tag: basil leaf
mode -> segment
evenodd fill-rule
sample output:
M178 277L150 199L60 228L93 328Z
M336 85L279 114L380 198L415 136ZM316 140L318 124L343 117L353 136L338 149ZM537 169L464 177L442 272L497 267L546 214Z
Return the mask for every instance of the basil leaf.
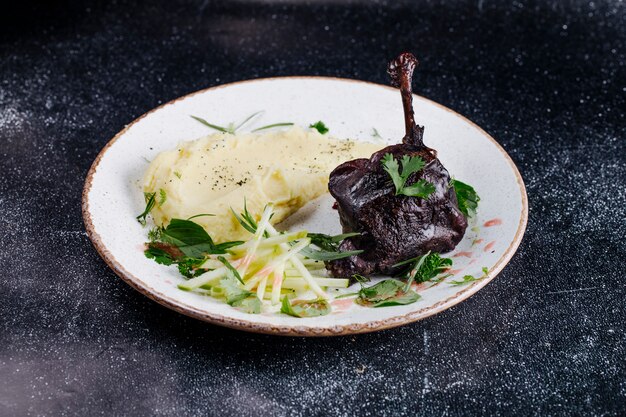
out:
M177 219L172 219L168 226L162 232L161 237L162 241L175 245L187 256L191 258L203 258L207 253L211 253L214 246L212 239L204 229L199 225L189 220Z

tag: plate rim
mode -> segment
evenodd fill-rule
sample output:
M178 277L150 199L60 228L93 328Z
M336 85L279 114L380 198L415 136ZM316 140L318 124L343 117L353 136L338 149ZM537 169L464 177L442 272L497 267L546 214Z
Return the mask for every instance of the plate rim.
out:
M502 146L489 134L479 126L461 114L428 98L415 94L414 96L458 117L481 132L489 140L493 143L508 163L514 173L522 199L522 211L516 232L511 243L489 273L487 278L473 283L455 294L432 305L402 315L380 320L362 323L339 325L329 327L309 326L293 326L263 323L254 323L219 314L202 311L179 303L173 298L149 289L141 280L126 270L115 258L103 243L94 226L89 208L89 196L92 186L93 178L102 159L111 146L133 126L149 115L165 107L199 94L240 84L277 80L328 80L355 83L398 91L393 87L368 81L337 77L321 76L282 76L242 80L210 87L192 92L162 104L141 115L128 124L108 141L95 158L88 171L82 193L82 217L87 234L98 254L119 278L143 295L160 304L181 314L214 324L230 328L257 333L290 336L339 336L366 333L388 329L415 322L427 318L462 302L480 290L495 278L509 262L518 249L525 232L528 220L528 200L524 181L515 163Z

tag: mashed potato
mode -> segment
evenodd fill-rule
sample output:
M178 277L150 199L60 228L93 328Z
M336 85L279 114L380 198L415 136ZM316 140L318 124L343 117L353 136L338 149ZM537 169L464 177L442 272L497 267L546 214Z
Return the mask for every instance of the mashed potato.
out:
M320 134L314 130L310 131L295 127L288 130L257 134L216 134L193 141L181 143L176 149L160 153L151 163L143 179L144 192L157 192L157 202L165 192L166 200L160 207L157 203L151 213L157 225L167 224L173 217L185 219L200 214L209 213L215 215L198 217L193 220L202 225L217 242L246 239L251 235L241 227L231 212L231 207L236 213L242 212L245 200L249 211L258 219L266 204L273 203L275 213L271 221L275 224L283 220L311 200L327 192L329 173L342 162L360 157L368 157L383 146L374 144L340 140Z

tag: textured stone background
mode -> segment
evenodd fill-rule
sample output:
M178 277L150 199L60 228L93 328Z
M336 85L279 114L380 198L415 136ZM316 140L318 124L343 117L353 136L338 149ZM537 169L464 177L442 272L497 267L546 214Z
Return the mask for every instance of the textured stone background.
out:
M264 416L335 415L623 415L626 410L626 279L626 213L625 76L626 6L622 1L347 1L255 0L187 2L60 2L42 6L27 0L0 14L0 265L0 416L43 415L260 415ZM157 105L196 90L230 81L269 76L308 74L347 77L386 83L384 64L403 49L413 50L422 62L415 90L465 115L496 137L515 160L526 182L530 204L529 227L518 253L497 279L467 301L430 319L397 329L362 336L328 339L292 339L248 334L212 326L171 312L137 293L115 276L97 255L84 232L80 210L82 183L93 158L109 139L127 123Z

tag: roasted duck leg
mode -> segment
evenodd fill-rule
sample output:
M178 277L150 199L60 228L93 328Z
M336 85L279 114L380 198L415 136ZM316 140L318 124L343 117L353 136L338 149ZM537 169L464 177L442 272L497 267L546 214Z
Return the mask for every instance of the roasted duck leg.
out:
M425 146L423 142L424 128L415 124L412 102L412 76L418 61L411 53L403 53L389 64L388 69L392 84L400 89L403 104L406 132L401 144L389 146L375 153L368 159L357 159L346 162L334 169L330 175L329 190L335 199L344 233L359 232L359 236L349 238L343 241L340 247L341 251L364 250L361 254L347 258L327 262L326 267L332 275L338 277L350 277L355 274L369 275L377 273L390 274L396 272L395 263L422 255L429 251L444 253L452 250L462 238L467 227L467 220L459 209L454 189L450 186L450 175L438 159L436 151ZM418 156L426 163L422 169L408 177L407 185L414 184L422 179L434 185L434 191L426 198L398 194L388 172L383 169L382 159L387 154L391 154L397 161L406 155L413 157Z

